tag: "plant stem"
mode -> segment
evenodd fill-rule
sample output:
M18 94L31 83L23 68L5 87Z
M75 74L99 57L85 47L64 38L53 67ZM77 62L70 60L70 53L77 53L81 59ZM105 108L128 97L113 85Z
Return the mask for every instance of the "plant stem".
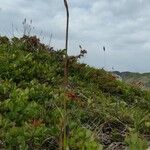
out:
M65 48L66 52L65 55L65 59L64 72L65 88L67 91L68 79L68 52L67 54L68 50L68 39L69 23L69 12L67 0L64 0L64 4L66 9L67 18L66 27L66 33ZM67 136L66 132L67 122L67 100L64 96L64 105L63 103L64 107L63 105L64 109L64 113L63 124L63 130L64 128L63 132L64 130L63 137L63 150L66 150L67 148Z

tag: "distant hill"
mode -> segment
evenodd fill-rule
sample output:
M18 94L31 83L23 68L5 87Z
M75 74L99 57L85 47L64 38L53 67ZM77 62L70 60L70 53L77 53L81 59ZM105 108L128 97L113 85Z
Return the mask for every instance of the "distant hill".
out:
M137 85L140 84L141 84L141 87L142 85L144 89L150 89L150 73L139 73L127 72L123 72L115 71L114 73L122 77L123 80L128 83Z

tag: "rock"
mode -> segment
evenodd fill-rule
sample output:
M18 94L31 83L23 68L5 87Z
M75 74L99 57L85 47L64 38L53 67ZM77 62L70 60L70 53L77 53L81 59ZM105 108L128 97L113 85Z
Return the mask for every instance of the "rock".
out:
M126 145L125 147L124 143L120 142L114 142L110 144L106 150L126 150Z
M105 133L101 134L101 138L100 136L101 142L105 145L109 145L111 142L111 138L109 134L106 134Z
M0 139L0 150L3 150L4 146L4 144Z

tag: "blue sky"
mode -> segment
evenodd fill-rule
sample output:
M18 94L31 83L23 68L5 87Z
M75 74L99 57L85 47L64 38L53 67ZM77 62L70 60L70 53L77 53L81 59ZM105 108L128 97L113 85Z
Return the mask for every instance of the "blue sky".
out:
M148 0L80 0L68 0L70 8L70 19L69 42L69 53L75 54L79 52L79 45L82 45L88 52L87 56L81 61L90 65L100 68L104 67L108 70L113 70L111 69L122 71L145 72L150 72L150 37L150 1ZM63 3L63 0L0 0L0 34L12 36L12 31L17 36L22 35L23 31L22 23L25 17L29 22L32 18L34 29L31 33L33 34L37 34L44 42L48 43L51 32L53 35L52 42L52 46L57 49L64 48L65 28L65 11ZM101 50L104 45L106 47L106 51ZM13 31L12 28L12 23L13 25Z

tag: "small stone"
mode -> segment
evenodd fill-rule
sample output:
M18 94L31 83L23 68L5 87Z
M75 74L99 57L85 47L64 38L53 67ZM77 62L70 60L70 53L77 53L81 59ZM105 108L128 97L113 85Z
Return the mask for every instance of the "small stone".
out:
M120 142L114 142L112 143L111 143L107 149L108 150L126 150L126 145L125 147L124 143Z
M103 144L105 145L109 145L111 143L111 139L110 135L104 133L100 136L102 137L100 138Z
M0 139L0 150L3 148L4 148L4 144Z

